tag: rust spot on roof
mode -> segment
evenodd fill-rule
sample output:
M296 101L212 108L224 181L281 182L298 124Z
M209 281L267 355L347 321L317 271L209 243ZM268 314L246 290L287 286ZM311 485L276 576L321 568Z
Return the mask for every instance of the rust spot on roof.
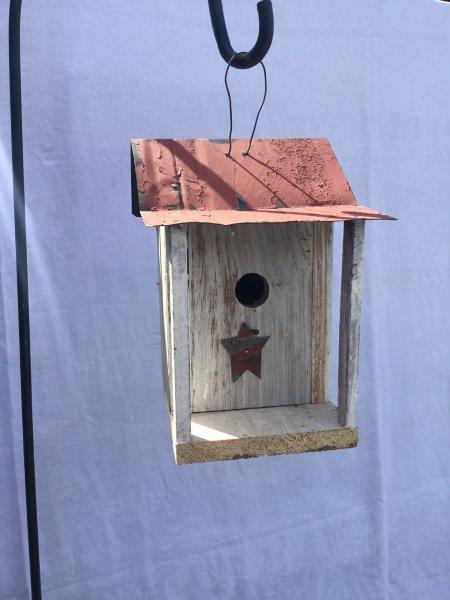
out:
M182 140L160 139L131 140L135 174L134 207L138 201L140 213L146 225L164 225L193 222L205 222L227 225L235 223L367 219L391 219L377 211L358 205L328 141L324 139L259 139L253 141L251 155L243 156L248 140L233 140L233 157L226 157L227 144L226 140L188 139Z

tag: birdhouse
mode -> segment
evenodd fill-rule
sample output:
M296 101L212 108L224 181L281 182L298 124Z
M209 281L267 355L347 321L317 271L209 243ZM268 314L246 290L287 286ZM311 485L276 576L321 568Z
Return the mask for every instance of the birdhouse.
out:
M251 154L243 155L248 140L234 140L232 156L228 156L226 140L191 139L187 140L151 139L132 141L132 171L133 213L158 230L163 374L177 464L347 448L357 445L358 436L356 416L364 227L366 220L391 219L377 211L358 205L327 139L254 139ZM338 387L337 398L331 398L329 381L333 226L334 221L344 221L340 307Z

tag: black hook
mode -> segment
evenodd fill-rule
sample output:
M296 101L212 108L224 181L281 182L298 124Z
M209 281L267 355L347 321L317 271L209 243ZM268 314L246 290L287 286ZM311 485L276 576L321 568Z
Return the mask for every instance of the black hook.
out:
M232 59L231 66L240 69L247 69L256 65L265 57L272 43L274 28L274 23L272 5L271 0L261 0L257 3L257 7L259 20L259 32L257 40L255 44L251 50L247 52L235 52L231 45L227 30L223 11L222 0L208 0L212 26L220 54L228 65Z

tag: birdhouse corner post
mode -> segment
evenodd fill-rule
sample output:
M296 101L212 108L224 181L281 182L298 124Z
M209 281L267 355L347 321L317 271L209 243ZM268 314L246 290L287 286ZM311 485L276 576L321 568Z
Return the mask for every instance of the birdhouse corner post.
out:
M344 226L341 284L339 339L338 401L338 420L342 426L355 428L357 424L356 415L358 391L359 351L361 309L365 220L358 221L345 221Z
M191 438L191 428L189 354L188 265L187 225L172 225L165 227L160 227L158 236L160 271L161 302L163 334L162 348L166 359L163 363L165 367L163 371L166 396L171 414L174 440L176 444L189 443Z

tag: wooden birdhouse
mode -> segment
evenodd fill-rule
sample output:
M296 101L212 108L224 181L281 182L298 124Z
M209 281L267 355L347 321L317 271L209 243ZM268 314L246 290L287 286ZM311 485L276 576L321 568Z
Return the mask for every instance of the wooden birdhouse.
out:
M171 421L176 463L188 463L355 447L358 437L356 415L364 221L391 218L358 204L326 139L294 139L254 140L250 156L242 154L248 140L234 140L232 157L228 157L225 140L132 140L133 213L158 230L164 385ZM344 221L339 338L338 398L329 398L329 359L333 221Z

